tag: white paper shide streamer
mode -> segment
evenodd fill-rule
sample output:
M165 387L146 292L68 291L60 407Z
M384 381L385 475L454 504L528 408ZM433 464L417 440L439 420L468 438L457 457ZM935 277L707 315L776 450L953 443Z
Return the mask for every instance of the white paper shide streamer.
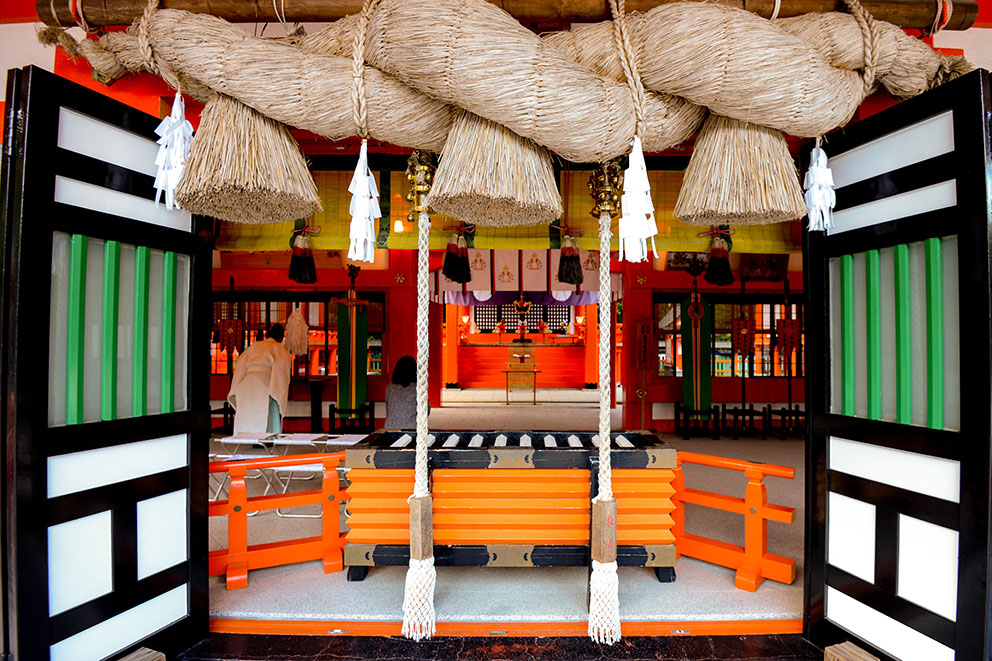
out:
M190 122L185 119L185 107L182 94L176 93L170 116L164 118L154 132L160 136L158 140L159 148L155 162L157 170L154 186L156 190L156 203L160 202L163 191L165 194L165 203L168 210L178 209L175 199L175 192L188 157L193 134L193 128Z
M375 228L375 220L381 217L379 202L379 194L374 177L368 167L367 142L363 138L358 163L348 191L352 194L350 206L351 223L349 236L350 242L348 258L357 261L373 262L376 237Z
M302 315L299 308L296 308L287 321L285 329L284 347L295 356L299 356L306 355L309 350L309 328Z
M648 259L647 242L650 238L654 258L658 256L654 238L658 232L645 161L639 136L632 140L632 150L629 156L629 162L624 174L624 188L621 200L621 215L618 234L619 242L619 259L631 262L641 262Z
M828 158L821 146L821 140L818 138L810 156L810 164L804 179L805 199L808 211L809 224L808 231L825 231L833 226L832 211L836 202L832 172L828 166Z

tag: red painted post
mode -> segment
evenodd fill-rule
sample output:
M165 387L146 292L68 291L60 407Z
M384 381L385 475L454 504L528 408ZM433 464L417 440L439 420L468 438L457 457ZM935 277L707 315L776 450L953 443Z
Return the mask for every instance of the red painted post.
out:
M246 558L247 550L247 490L245 482L245 477L247 470L244 466L232 466L228 469L230 476L230 484L228 501L231 511L228 516L228 555L242 558ZM248 561L244 559L236 562L228 562L226 576L226 586L228 590L239 589L247 586L248 568Z

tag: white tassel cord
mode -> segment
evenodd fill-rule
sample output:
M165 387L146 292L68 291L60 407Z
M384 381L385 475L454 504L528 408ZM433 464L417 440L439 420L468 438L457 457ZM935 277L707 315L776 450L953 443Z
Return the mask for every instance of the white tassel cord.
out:
M619 610L617 562L601 563L593 560L590 581L590 595L588 633L591 639L596 642L611 645L619 641L621 637L620 627Z
M809 225L809 231L825 231L833 226L832 213L836 200L832 173L828 165L828 158L821 146L821 140L818 138L810 156L810 164L804 179L805 199L808 211Z
M376 219L380 218L379 194L374 177L368 167L367 140L363 139L357 166L348 190L352 195L350 206L351 221L349 234L350 242L348 258L357 261L373 262L376 237L374 224Z
M434 565L434 557L421 560L411 559L406 579L403 605L404 617L401 632L405 637L418 641L432 637L436 632L436 618L434 606L434 596L436 581L436 571Z
M166 208L170 210L178 208L175 199L175 192L187 160L193 135L193 128L190 122L185 119L185 107L182 95L176 92L170 116L164 118L155 131L158 136L159 149L155 161L157 169L154 185L156 192L155 203L159 202L164 191Z
M284 347L295 356L299 356L306 355L309 350L309 328L304 319L299 309L300 308L296 308L287 321L285 329Z
M611 312L610 242L611 234L609 213L602 213L600 217L599 322L599 458L598 493L593 502L612 499L611 462L610 448L611 442L611 373L610 369L612 348L610 340ZM617 562L603 563L593 561L590 582L590 595L588 629L589 636L594 641L611 645L619 640L621 636L619 609Z
M648 259L647 241L650 239L654 257L658 257L654 238L658 232L645 161L639 136L632 140L632 147L627 168L624 174L623 193L621 199L621 217L619 223L619 258L631 262L640 262Z
M429 344L428 331L429 309L429 250L430 218L426 210L419 214L418 227L417 313L416 326L417 364L417 398L415 480L413 498L429 495L428 452L428 376ZM402 634L417 641L432 636L436 630L436 617L434 603L436 576L433 557L420 560L411 558L406 580L404 597Z

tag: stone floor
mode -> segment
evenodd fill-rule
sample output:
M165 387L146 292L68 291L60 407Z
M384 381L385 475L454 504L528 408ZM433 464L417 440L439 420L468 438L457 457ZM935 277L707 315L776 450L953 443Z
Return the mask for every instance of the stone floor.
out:
M515 659L551 660L567 659L575 661L591 659L648 659L664 661L714 660L741 661L818 661L823 660L823 652L799 636L791 635L690 637L629 637L610 647L596 644L584 637L527 637L513 638L491 637L441 637L417 643L396 637L380 637L233 635L214 634L180 656L180 661L216 661L234 659L245 661L288 659L312 659L324 661L348 659L389 659L393 661L420 659L456 659L460 661Z

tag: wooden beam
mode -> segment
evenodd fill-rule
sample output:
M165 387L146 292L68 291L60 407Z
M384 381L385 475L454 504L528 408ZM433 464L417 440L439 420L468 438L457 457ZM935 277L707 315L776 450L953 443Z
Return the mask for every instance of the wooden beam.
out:
M536 29L563 27L575 22L591 22L605 20L611 16L606 0L575 0L565 3L555 0L489 0L500 6L526 26ZM161 0L159 8L178 9L198 13L209 13L233 22L278 22L272 0ZM904 28L927 29L932 26L937 5L933 0L864 0L863 6L877 18ZM361 11L362 0L278 0L280 11L284 10L288 22L328 22ZM147 0L78 0L79 12L90 26L128 25L141 15ZM787 17L816 12L843 11L843 2L839 0L782 0L779 17ZM36 7L40 20L49 25L74 26L76 22L71 13L70 3L37 0ZM945 29L964 30L975 24L979 10L977 0L958 0L954 3L952 17ZM724 4L743 8L767 18L773 11L775 0L716 0ZM646 11L658 5L677 0L627 0L627 11Z

